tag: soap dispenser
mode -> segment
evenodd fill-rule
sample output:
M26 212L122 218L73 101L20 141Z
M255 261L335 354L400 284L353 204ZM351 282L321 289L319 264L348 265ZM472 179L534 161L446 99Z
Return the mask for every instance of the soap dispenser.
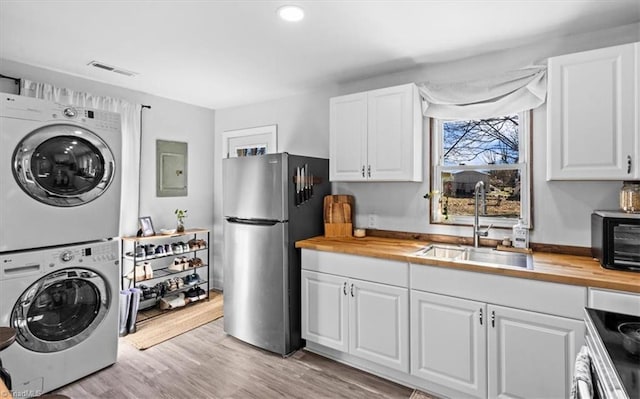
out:
M512 240L512 244L514 248L528 248L529 243L528 230L523 223L522 219L518 219L517 224L513 226Z

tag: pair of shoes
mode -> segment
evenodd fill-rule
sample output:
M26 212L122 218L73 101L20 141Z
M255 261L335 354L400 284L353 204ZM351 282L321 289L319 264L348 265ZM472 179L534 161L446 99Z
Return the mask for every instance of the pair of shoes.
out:
M192 239L188 241L188 243L190 250L205 249L207 244L205 240L201 239Z
M174 296L169 296L161 299L160 304L160 308L164 310L169 309L173 309L179 307L185 306L187 302L186 302L184 292Z
M182 249L182 253L190 251L189 250L189 245L183 242L184 241L180 241L174 244L177 246L180 246Z
M169 256L174 254L173 249L171 244L165 244L164 247L164 252L166 256Z
M175 272L179 272L184 270L184 264L182 263L177 263L174 261L175 262L171 264L166 268L169 270Z
M182 244L178 243L172 243L171 246L173 253L177 255L177 254L181 254L184 252Z
M200 282L200 277L197 273L193 273L184 277L183 276L184 284L189 285L194 285Z
M145 258L148 259L152 259L156 257L155 253L156 247L154 244L148 244L144 247L145 249Z
M156 257L160 257L165 256L165 249L163 245L158 245L155 249L155 255Z
M135 276L135 282L142 281L153 277L153 270L148 262L144 262L142 265L138 265L134 266L134 270L133 270L126 275L126 278L133 281ZM152 277L146 277L150 273ZM148 271L150 267L150 272Z
M192 302L199 300L206 299L206 293L201 287L197 286L186 291L185 296L187 298Z
M189 267L194 268L203 266L203 262L201 258L196 257L189 260Z

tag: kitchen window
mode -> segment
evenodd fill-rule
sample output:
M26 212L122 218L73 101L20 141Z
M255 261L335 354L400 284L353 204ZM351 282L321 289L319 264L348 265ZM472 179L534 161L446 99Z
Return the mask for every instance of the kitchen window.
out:
M462 225L473 225L474 205L474 187L479 180L484 182L486 197L484 204L480 204L480 213L483 225L491 223L496 227L512 227L520 217L526 226L531 227L530 174L530 111L483 119L453 120L433 119L431 215L431 223L444 223Z

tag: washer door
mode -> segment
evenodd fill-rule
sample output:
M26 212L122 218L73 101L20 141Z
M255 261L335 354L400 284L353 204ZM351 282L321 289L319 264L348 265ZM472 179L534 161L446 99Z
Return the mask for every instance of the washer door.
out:
M18 330L16 340L24 347L36 352L57 352L74 346L88 338L105 317L109 309L110 292L103 277L92 271L81 268L69 268L51 273L32 284L20 297L12 310L11 319L11 325Z
M81 127L67 124L57 124L47 126L34 130L19 143L14 152L13 163L13 173L16 180L23 190L36 200L49 205L63 207L71 207L85 204L97 198L105 192L114 178L115 158L105 142L92 132Z

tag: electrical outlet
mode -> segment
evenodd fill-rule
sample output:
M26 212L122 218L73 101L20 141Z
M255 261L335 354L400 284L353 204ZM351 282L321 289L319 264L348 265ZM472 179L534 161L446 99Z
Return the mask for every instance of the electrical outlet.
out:
M377 228L377 215L373 214L369 214L368 217L368 227L371 228Z

